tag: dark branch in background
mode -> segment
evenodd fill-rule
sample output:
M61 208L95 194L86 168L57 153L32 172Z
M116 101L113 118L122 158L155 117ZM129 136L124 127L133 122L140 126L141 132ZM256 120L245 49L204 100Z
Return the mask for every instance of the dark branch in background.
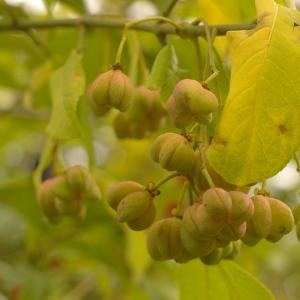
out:
M169 5L165 11L163 12L163 16L166 17L168 17L169 16L176 5L178 1L179 0L171 0L170 4Z
M19 20L16 22L0 21L0 31L27 31L33 29L37 29L41 30L43 29L66 28L77 28L81 26L84 26L88 28L109 28L122 29L128 21L126 20L118 20L114 18L111 19L102 17L81 17L79 18L66 19L36 20ZM140 31L151 32L155 34L176 34L186 38L193 38L199 36L206 36L204 25L194 25L187 23L182 23L178 24L182 27L182 32L179 32L171 25L164 23L149 23L147 24L139 24L130 28L131 29ZM253 29L256 25L255 21L251 23L236 24L212 25L208 28L216 30L216 34L220 36L225 35L227 31Z

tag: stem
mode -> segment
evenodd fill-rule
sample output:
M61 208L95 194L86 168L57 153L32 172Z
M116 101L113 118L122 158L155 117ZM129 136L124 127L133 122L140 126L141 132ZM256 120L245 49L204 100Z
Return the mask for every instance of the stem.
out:
M300 159L298 155L297 156L297 152L295 155L295 159L297 167L297 171L300 172Z
M115 62L115 64L119 64L121 62L121 58L125 43L126 43L128 35L128 30L132 27L146 22L159 21L167 23L175 27L176 31L179 31L179 33L182 29L181 25L178 24L167 18L159 16L154 16L156 17L151 17L135 21L132 21L125 24L124 27L122 38L118 48L116 57Z
M206 79L204 83L207 84L212 80L218 76L219 72L217 68L216 67L214 59L214 55L213 42L214 38L217 33L217 32L215 28L212 29L213 34L211 34L211 31L207 23L205 21L203 22L205 27L206 37L208 45L208 60L210 68L213 73Z
M198 68L198 76L200 80L202 72L202 71L201 54L199 42L198 38L194 38L196 39L193 39L193 42L196 54L196 60Z
M182 187L181 192L179 197L179 201L178 201L175 213L175 216L178 217L182 216L182 212L183 206L184 198L188 184L188 181L185 181Z
M116 64L120 63L121 59L121 57L124 47L125 44L127 39L127 29L125 28L123 33L121 41L118 48L115 60L115 64Z
M84 49L85 41L85 36L86 30L85 26L81 25L79 27L79 34L77 48L76 48L78 53L83 53Z
M75 18L59 19L37 20L18 20L18 22L12 21L0 21L0 31L13 31L33 29L46 30L44 29L67 28L77 28L81 25L92 28L123 28L129 21L103 16L97 16L97 18L90 16L85 16L83 17ZM177 34L175 28L169 24L156 23L158 24L138 24L131 26L131 29L142 31L151 32L155 34ZM210 30L214 28L219 36L225 35L228 31L252 29L256 26L256 22L249 22L251 23L235 24L226 24L214 25L209 27ZM205 36L205 25L181 24L180 25L187 37L193 38L200 36ZM172 23L180 26L174 22Z
M213 181L206 168L203 168L205 169L201 169L203 170L201 171L203 175L207 181L210 187L211 188L215 187L215 185Z
M163 15L164 17L168 17L169 16L176 5L178 1L179 0L171 0L171 2L170 2L168 7L167 8L164 12Z
M181 176L181 174L177 172L174 173L168 176L158 183L153 187L153 190L156 190L165 183L173 178L180 176Z
M41 155L39 163L35 170L33 174L33 182L36 189L38 189L42 181L42 176L43 172L48 166L52 160L55 150L57 146L57 141L52 138L48 138L48 140Z

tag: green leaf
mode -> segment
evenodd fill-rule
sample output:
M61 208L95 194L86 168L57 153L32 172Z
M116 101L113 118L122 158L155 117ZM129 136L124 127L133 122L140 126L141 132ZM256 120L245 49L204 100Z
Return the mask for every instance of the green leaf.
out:
M228 182L239 185L244 185L263 180L274 175L283 168L292 157L300 143L300 78L298 74L300 67L300 27L294 27L294 23L300 24L300 13L276 4L271 0L257 1L258 14L260 21L256 29L247 31L239 31L227 33L231 48L232 60L232 69L230 89L216 134L208 151L208 158L211 164Z
M53 105L51 118L46 130L47 130L48 134L55 138L65 140L80 137L81 135L81 129L77 114L77 108L80 97L83 94L85 85L85 76L82 67L82 56L75 51L72 51L65 64L51 75L50 84L52 99L52 103Z
M198 261L194 260L186 264L180 265L177 274L177 278L180 290L180 300L192 300L196 299L215 300L252 300L256 299L263 300L275 300L272 295L256 278L234 263L229 261L222 261L219 265L213 266L207 266Z
M178 63L177 58L174 47L169 44L162 48L158 54L153 64L152 69L147 82L147 86L152 89L156 89L163 90L165 87L167 90L171 90L170 83L175 82L174 78L177 78L176 74L178 70ZM171 84L172 87L175 84Z

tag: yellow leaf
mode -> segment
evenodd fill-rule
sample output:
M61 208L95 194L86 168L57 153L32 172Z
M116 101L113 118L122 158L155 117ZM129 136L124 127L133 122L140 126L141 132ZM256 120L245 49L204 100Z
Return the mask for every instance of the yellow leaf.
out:
M232 57L232 70L229 94L225 105L217 131L208 152L209 161L218 172L229 182L240 185L244 185L263 180L274 175L285 166L292 157L300 143L300 78L299 74L300 64L300 27L293 24L300 23L300 14L293 10L274 4L273 11L269 0L257 0L258 6L258 14L262 16L256 29L247 31L229 32L228 39L230 44ZM267 15L263 12L265 8Z

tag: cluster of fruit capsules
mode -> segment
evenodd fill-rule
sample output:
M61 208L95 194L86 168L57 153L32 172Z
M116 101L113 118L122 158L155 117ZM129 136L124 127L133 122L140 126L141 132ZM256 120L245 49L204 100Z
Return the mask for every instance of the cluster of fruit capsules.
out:
M265 195L257 194L251 198L239 188L226 182L208 163L205 156L205 149L199 149L204 145L197 145L192 135L168 132L156 137L151 146L150 153L153 160L158 163L165 169L184 176L191 186L196 185L194 192L197 196L181 213L155 221L155 208L153 199L158 191L154 189L150 189L135 182L127 181L117 183L111 186L108 199L111 207L116 211L117 219L121 222L126 222L132 230L143 230L148 228L147 244L148 252L153 259L159 261L173 259L180 264L199 257L204 264L216 264L222 259L228 259L233 258L239 253L242 243L252 246L264 238L272 242L276 242L292 230L294 220L293 215L289 207L281 201ZM176 127L183 128L192 123L199 123L206 124L211 121L212 113L218 109L218 100L215 95L199 82L187 79L178 83L168 101L167 108L169 115ZM209 183L203 172L204 168L216 185L221 187L209 187Z
M38 191L38 199L43 212L50 223L54 224L58 223L63 216L68 216L75 218L84 219L86 212L86 201L94 201L101 198L101 194L95 181L87 169L81 166L72 166L63 173L47 180L43 182Z
M156 131L163 126L166 113L161 100L159 91L151 89L145 86L134 87L130 79L122 71L122 66L118 64L113 65L111 70L101 74L94 80L88 90L87 97L90 105L96 114L101 115L106 114L113 107L121 112L115 117L113 125L116 134L120 139L127 138L135 138L140 139L145 137L150 132Z

